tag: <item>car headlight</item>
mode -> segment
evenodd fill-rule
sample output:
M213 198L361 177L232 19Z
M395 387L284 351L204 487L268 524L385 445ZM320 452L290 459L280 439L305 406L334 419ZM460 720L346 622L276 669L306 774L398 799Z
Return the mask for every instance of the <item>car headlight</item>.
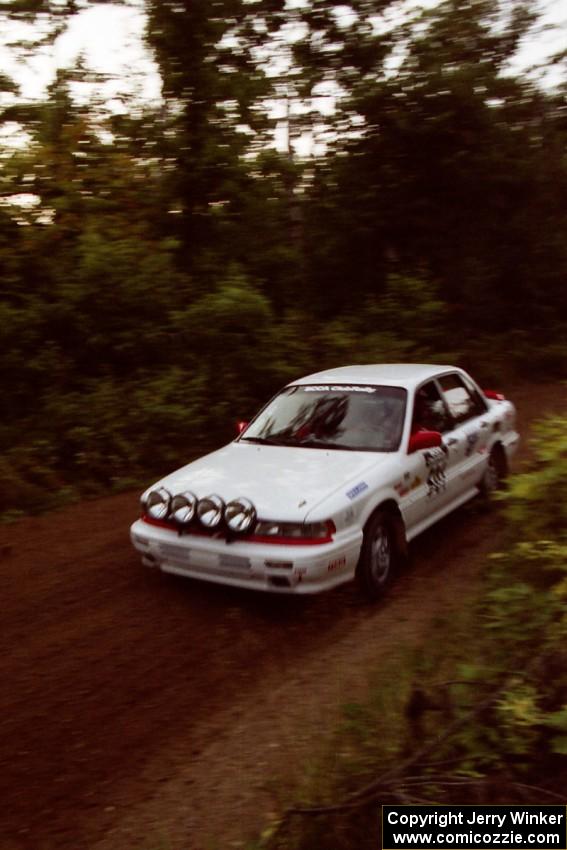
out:
M173 497L170 509L171 518L177 523L184 526L189 524L195 516L197 505L197 497L189 491L186 491Z
M253 504L246 498L240 497L228 503L225 509L224 516L226 524L231 531L244 533L250 530L256 522L256 510Z
M259 521L256 526L255 533L258 536L293 539L299 542L306 540L310 540L320 542L326 541L331 539L336 530L333 521L329 521L309 523L294 523L271 521Z
M144 504L147 514L152 518L158 520L165 520L169 514L171 502L171 495L167 489L162 487L150 492L147 497Z
M197 507L197 514L200 521L205 528L216 528L222 521L224 509L224 501L217 495L212 495L199 500Z

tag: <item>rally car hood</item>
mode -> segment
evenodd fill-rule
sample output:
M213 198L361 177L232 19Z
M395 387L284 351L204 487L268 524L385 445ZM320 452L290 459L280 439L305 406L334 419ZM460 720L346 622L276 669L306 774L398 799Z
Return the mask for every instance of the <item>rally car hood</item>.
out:
M343 491L347 502L352 496L353 489L364 482L364 475L378 466L388 463L392 458L391 453L361 452L257 445L240 442L234 442L193 462L164 478L155 485L167 488L172 495L188 490L200 498L215 493L226 502L240 496L248 497L256 507L259 518L303 522L309 512L331 495Z

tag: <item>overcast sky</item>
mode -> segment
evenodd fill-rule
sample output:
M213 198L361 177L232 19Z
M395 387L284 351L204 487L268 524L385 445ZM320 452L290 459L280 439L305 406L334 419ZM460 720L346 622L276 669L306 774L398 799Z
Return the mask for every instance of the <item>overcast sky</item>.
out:
M157 69L143 43L144 17L142 10L112 5L99 4L84 12L79 13L72 18L65 34L59 37L54 45L19 63L13 52L8 50L0 42L0 66L5 73L15 78L22 88L22 94L27 98L35 99L43 97L47 85L52 81L57 68L69 66L82 54L90 68L116 78L107 84L109 97L115 92L125 94L134 93L146 99L159 99L160 85ZM29 27L13 24L0 41L15 40L29 32Z

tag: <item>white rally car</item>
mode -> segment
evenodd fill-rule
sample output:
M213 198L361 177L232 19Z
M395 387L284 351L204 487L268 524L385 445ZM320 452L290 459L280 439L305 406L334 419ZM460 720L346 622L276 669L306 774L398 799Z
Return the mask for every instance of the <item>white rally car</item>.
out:
M286 386L248 423L240 423L240 435L230 444L187 465L159 481L142 495L142 516L131 526L131 539L146 565L171 573L247 588L284 593L317 593L357 577L365 591L374 597L384 590L406 552L407 542L480 492L487 496L500 485L519 441L513 405L498 393L481 390L465 371L447 366L395 364L350 366L309 375Z

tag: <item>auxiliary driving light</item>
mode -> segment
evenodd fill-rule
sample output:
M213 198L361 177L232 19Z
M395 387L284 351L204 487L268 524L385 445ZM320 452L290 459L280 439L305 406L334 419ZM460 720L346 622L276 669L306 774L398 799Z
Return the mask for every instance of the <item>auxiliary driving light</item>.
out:
M253 504L246 498L240 497L228 503L225 509L224 514L225 521L229 529L234 532L244 533L250 530L256 522L256 510Z
M168 490L162 487L156 490L152 490L145 501L145 510L150 517L157 520L165 520L169 514L171 501L171 495Z
M215 528L221 523L223 517L224 503L222 499L217 495L211 495L199 500L197 507L197 514L200 521L203 526L210 529Z
M184 526L188 525L193 519L196 513L197 503L197 497L189 491L184 492L174 496L172 500L170 509L171 517L177 524Z

